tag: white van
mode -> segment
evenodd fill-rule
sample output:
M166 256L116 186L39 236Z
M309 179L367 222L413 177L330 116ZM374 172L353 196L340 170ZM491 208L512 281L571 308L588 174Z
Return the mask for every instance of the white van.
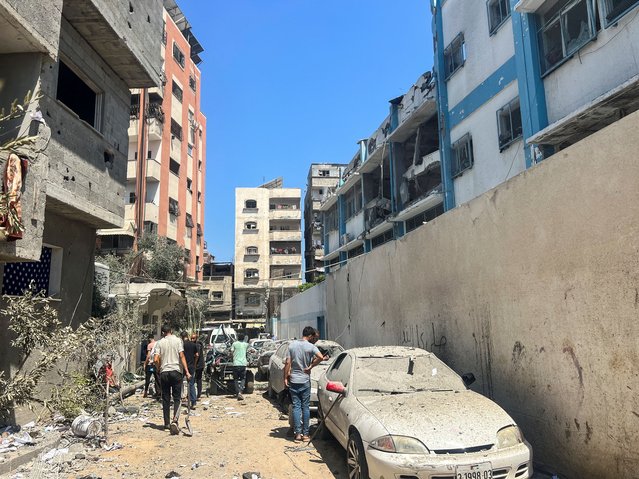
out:
M226 343L237 341L237 333L235 329L229 326L220 325L212 328L210 331L206 345L207 349L214 349L219 352L224 352L226 349Z

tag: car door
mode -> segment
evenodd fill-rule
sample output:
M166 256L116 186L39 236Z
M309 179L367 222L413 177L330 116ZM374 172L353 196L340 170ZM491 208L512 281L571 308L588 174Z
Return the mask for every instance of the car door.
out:
M350 354L344 352L337 357L331 366L327 371L322 382L321 386L324 390L320 396L322 411L326 418L326 426L340 443L345 447L348 437L350 405L354 399L354 396L348 389L351 382L353 360ZM346 394L342 395L334 392L328 391L325 389L327 381L340 381L347 389Z
M284 368L287 356L289 343L283 343L271 357L269 365L269 383L272 390L278 393L282 392L285 388L284 383Z

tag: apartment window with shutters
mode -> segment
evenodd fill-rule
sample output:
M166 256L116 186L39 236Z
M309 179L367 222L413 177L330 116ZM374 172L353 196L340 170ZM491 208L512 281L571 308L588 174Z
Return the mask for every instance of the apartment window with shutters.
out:
M180 124L173 119L171 119L171 133L174 138L180 140L181 142L182 138L182 128Z
M470 134L466 134L452 145L453 154L452 157L452 173L453 177L460 176L465 171L471 168L474 164L473 151L472 138Z
M188 190L191 194L192 192L192 180L189 178L187 178L187 192Z
M196 92L197 85L196 80L196 78L192 75L190 75L189 78L189 86L193 92Z
M466 56L464 37L463 33L459 33L448 46L444 49L445 75L446 79L450 78L454 73L464 65Z
M194 227L194 223L192 217L192 215L188 213L186 213L185 218L185 223L187 228L190 229Z
M179 216L180 214L179 206L178 201L174 199L169 197L169 214L173 216Z
M185 58L184 54L175 42L173 42L173 57L176 62L180 65L183 70L185 66Z
M180 170L180 164L175 160L171 158L170 159L169 168L171 173L176 174L174 175L179 176Z
M183 91L181 87L173 80L172 83L172 93L175 98L180 102L184 101L183 100Z
M258 253L258 248L255 246L250 246L246 248L246 254L249 255L257 255Z

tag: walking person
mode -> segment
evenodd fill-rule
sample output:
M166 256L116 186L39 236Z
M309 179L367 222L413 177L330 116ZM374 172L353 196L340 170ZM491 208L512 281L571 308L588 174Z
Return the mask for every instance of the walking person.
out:
M173 398L173 418L172 422L177 425L178 414L181 403L181 396L183 375L181 370L184 370L187 377L190 381L191 376L189 372L185 357L182 341L177 337L172 334L172 329L168 324L162 327L162 334L163 338L156 344L155 349L154 360L156 367L160 372L160 378L162 389L162 396L164 423L164 429L170 429L171 418L170 413L170 406L171 394Z
M154 338L153 334L148 334L148 341L146 349L146 357L144 361L145 381L144 392L143 397L146 398L148 394L151 376L153 376L155 381L155 396L159 398L160 392L160 384L159 375L154 362L153 352L154 348L157 343Z
M319 333L312 326L306 326L303 331L303 339L292 341L289 346L284 372L284 381L289 390L292 402L293 422L293 427L296 441L310 441L309 432L311 383L310 378L310 371L324 359L323 355L315 345L319 337Z
M195 408L197 398L195 384L195 376L196 366L198 359L198 351L195 342L190 341L187 332L183 331L181 335L182 341L183 341L184 353L190 377L189 382L188 400L190 401L191 409Z
M197 399L201 398L202 390L202 381L203 371L205 367L204 346L202 342L198 340L198 336L195 332L191 336L191 341L196 344L198 354L198 358L196 363L195 376L195 382L197 389Z
M236 396L238 400L243 400L244 398L242 394L244 392L246 376L246 370L248 363L247 357L248 343L244 341L245 337L245 334L240 334L237 340L232 344L231 349L233 353L233 370L235 382Z

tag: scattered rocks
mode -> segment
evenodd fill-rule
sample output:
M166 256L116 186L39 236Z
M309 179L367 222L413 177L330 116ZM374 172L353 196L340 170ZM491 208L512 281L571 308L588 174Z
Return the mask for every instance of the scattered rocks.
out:
M171 471L165 475L165 478L167 479L174 478L178 478L182 476L177 472L175 471Z

